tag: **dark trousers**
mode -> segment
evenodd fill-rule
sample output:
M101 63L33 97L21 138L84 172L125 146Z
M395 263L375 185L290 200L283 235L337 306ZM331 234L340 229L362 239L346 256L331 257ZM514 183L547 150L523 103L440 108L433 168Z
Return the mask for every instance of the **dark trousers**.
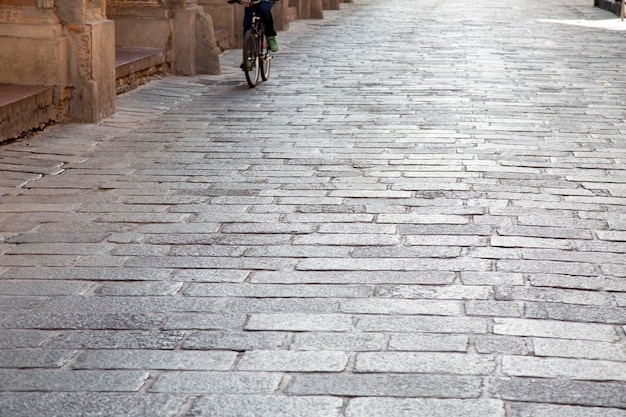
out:
M266 1L264 0L259 3L251 5L253 6L245 8L245 13L243 22L244 32L244 37L247 30L251 29L252 24L252 20L253 8L259 17L260 16L262 22L265 28L265 32L266 36L276 36L276 32L274 28L273 16L272 16L271 12L274 2L272 1Z

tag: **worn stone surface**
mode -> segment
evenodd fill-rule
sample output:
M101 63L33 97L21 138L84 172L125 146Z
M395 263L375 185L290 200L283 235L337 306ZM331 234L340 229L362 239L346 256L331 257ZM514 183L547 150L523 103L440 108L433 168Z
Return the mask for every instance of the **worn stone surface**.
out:
M67 416L410 417L621 417L626 415L626 255L626 165L623 64L626 23L582 0L522 0L506 3L487 0L357 0L325 13L324 21L293 21L288 32L278 34L281 50L273 56L271 79L250 90L239 69L240 50L221 54L222 75L164 78L118 98L118 113L96 125L56 125L30 138L0 147L0 414L9 416Z

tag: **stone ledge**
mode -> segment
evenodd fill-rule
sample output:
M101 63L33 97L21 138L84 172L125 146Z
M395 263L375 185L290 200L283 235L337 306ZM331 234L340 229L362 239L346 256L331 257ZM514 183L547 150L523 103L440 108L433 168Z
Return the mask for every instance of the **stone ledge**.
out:
M610 11L619 16L621 13L621 0L595 0L594 2L594 6L600 8L604 10Z
M150 48L116 48L116 90L117 94L123 93L132 90L145 83L153 76L160 76L168 74L171 69L169 60L166 51L160 49Z
M25 135L29 132L42 128L47 125L57 121L58 113L54 98L54 88L50 86L41 86L6 84L0 84L0 142L20 137Z

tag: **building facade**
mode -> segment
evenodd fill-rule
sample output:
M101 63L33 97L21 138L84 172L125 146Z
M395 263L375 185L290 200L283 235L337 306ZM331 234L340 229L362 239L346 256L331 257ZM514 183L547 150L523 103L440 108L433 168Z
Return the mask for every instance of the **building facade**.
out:
M220 74L219 53L225 49L236 47L241 44L241 24L244 9L229 4L223 0L0 0L0 126L0 141L19 136L31 130L59 121L97 122L115 112L115 95L134 88L150 75L165 74ZM296 19L322 19L324 9L339 8L340 0L280 0L273 9L277 30L288 30L289 21Z

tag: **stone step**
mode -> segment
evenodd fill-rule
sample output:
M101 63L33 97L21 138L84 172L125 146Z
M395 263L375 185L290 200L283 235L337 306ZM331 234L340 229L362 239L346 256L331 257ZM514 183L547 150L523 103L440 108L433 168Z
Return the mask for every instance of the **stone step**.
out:
M43 127L56 121L59 116L57 108L54 101L54 87L44 86L6 84L0 84L0 142L16 138L23 136L29 132L43 128Z
M621 0L595 0L595 6L605 10L610 11L619 16L621 14L621 10L622 4Z
M160 76L169 73L170 69L170 63L164 50L152 48L116 48L116 92L118 94L132 90L145 83L153 76Z

